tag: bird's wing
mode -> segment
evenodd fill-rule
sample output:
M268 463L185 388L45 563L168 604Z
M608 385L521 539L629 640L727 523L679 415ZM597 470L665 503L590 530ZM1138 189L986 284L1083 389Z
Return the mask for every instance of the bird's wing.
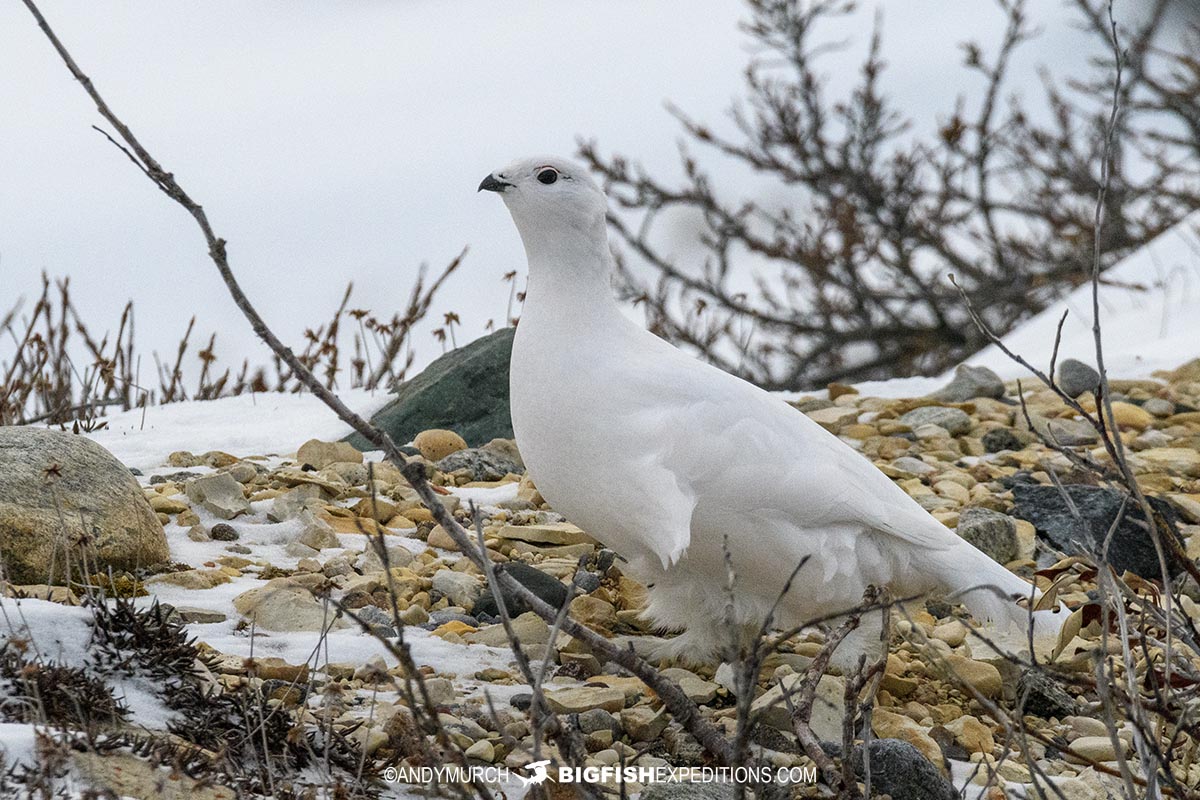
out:
M922 548L940 550L951 546L959 540L863 456L783 400L677 350L654 337L656 345L646 347L626 370L646 408L655 409L655 418L639 425L643 446L656 442L663 463L693 487L697 496L720 497L727 504L743 505L749 510L769 509L784 513L806 528L850 524L891 535Z

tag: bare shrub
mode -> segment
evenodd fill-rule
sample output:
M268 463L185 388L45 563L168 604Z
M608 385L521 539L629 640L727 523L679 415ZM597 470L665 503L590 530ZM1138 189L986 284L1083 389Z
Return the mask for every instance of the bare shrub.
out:
M831 47L821 25L851 7L840 0L750 0L748 31L762 55L747 71L745 102L731 111L737 132L727 137L676 109L689 143L682 149L683 181L667 182L623 156L605 156L594 142L583 143L580 154L603 179L616 207L609 220L623 246L616 262L624 295L642 304L652 330L731 372L772 390L945 370L987 343L956 289L943 280L952 271L988 326L1001 333L1089 277L1092 260L1092 208L1097 189L1113 68L1101 0L1074 0L1075 9L1098 46L1092 76L1064 81L1046 75L1044 96L1035 114L1018 98L1005 99L1013 55L1035 35L1023 0L1000 1L1007 23L992 53L976 42L963 43L964 69L981 78L980 96L953 104L941 115L937 134L923 135L882 91L881 25L876 25L857 86L844 98L828 95L821 57ZM1190 30L1175 40L1164 19L1168 1L1154 0L1137 29L1123 32L1127 63L1109 181L1109 215L1098 248L1105 266L1149 241L1200 205L1200 31ZM769 179L772 199L730 198L691 147ZM697 225L695 258L672 255L680 249L679 220Z

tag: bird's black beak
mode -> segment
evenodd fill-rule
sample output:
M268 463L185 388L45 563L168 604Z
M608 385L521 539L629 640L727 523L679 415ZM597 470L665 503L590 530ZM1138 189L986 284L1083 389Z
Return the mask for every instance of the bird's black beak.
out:
M479 185L477 191L490 191L500 193L505 192L507 188L511 187L513 184L499 179L490 173L482 181Z

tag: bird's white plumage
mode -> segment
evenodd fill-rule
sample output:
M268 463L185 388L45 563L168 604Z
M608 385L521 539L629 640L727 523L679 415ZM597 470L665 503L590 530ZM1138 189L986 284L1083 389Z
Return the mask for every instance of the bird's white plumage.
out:
M517 442L532 478L551 505L626 558L632 573L651 586L648 614L663 627L684 630L666 653L694 660L710 660L727 643L726 540L736 575L734 615L738 624L757 629L801 558L809 558L780 609L780 623L790 625L853 608L868 585L887 586L898 596L938 589L954 592L989 586L963 595L977 613L1021 624L1027 613L1009 598L1030 593L1028 584L976 550L938 522L863 457L779 398L683 353L624 317L613 298L604 195L582 168L560 159L544 158L521 161L494 174L486 188L500 189L526 247L530 281L514 344L511 368L511 410ZM548 167L559 177L551 184L537 178Z

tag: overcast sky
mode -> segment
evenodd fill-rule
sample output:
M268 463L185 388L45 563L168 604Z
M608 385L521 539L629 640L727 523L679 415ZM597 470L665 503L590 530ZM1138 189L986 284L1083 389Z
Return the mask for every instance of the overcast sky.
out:
M737 28L745 8L728 0L595 0L591 2L446 2L439 0L338 3L43 0L43 11L114 108L208 212L248 293L278 332L290 341L332 311L348 279L355 281L357 304L387 315L403 303L420 262L441 266L467 245L471 252L437 304L463 317L466 339L480 334L488 318L503 319L507 293L500 276L525 264L519 240L500 202L474 190L482 176L516 157L537 153L572 154L581 135L652 166L659 175L675 175L679 128L663 106L669 99L696 117L720 123L740 92L751 43ZM0 309L37 290L40 272L71 277L76 300L96 327L114 326L124 301L135 300L141 346L167 352L196 313L198 333L216 332L223 362L268 359L225 293L193 223L90 127L100 119L18 1L0 4ZM959 93L975 89L961 67L957 41L973 36L989 47L999 39L1001 19L991 0L882 0L889 75L884 85L918 125L933 126ZM1021 57L1015 89L1036 95L1035 67L1046 62L1056 71L1083 70L1086 50L1057 0L1033 2L1044 35ZM856 18L830 30L830 38L849 36L858 47L830 64L833 90L849 85L876 6L868 2ZM424 358L441 351L426 330L416 343Z

